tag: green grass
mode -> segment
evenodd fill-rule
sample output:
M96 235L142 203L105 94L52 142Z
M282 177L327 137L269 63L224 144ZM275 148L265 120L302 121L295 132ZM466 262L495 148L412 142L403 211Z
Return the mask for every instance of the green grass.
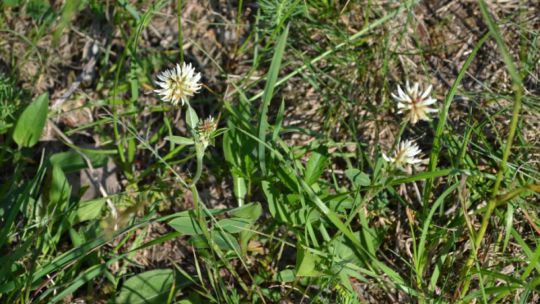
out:
M213 3L194 1L91 1L53 3L43 0L3 0L0 7L0 303L66 303L81 300L92 303L534 303L540 301L539 132L540 117L538 9L516 1L516 5L448 2L446 7L414 1L403 2L266 0ZM162 102L153 91L158 73L184 61L192 63L202 75L203 89L184 106ZM407 80L433 85L438 113L413 126L400 115L391 94ZM408 138L417 142L427 163L406 172L382 159ZM87 68L91 71L64 102L60 98ZM204 119L212 114L218 127L203 133ZM88 49L94 42L99 50L93 59ZM101 176L113 167L112 177Z

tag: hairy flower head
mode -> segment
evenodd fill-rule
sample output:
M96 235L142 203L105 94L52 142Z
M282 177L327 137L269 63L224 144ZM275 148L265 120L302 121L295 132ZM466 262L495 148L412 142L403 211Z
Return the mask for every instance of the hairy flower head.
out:
M203 145L205 149L210 143L212 135L215 131L217 126L215 121L213 117L209 116L208 118L201 121L199 123L197 127L197 133L200 141Z
M409 121L414 125L420 120L430 121L429 113L434 113L438 111L437 109L430 107L438 101L430 96L432 88L431 84L423 92L419 83L414 83L414 85L410 86L407 80L405 91L398 85L396 94L392 93L391 96L397 101L398 111L399 114L405 114Z
M154 91L160 95L163 100L172 104L176 105L181 102L182 105L188 102L188 98L192 96L200 90L201 86L200 82L201 74L196 72L190 63L183 63L181 67L178 63L175 68L174 68L163 71L158 77L159 81L155 83L161 88Z

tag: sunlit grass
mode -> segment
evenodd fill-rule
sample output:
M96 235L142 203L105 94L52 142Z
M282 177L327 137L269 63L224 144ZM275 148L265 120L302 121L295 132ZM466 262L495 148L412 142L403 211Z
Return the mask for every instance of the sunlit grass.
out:
M489 2L433 4L411 1L394 3L270 0L221 4L192 1L133 1L64 3L30 0L1 2L0 21L0 249L0 302L13 303L99 302L124 303L533 303L540 301L540 260L538 202L540 190L539 95L538 9L516 1L514 6ZM202 76L178 70L176 76L162 72L186 63Z

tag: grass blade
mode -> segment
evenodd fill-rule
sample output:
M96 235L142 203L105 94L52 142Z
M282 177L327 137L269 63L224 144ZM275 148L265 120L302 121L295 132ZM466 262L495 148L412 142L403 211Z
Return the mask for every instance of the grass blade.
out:
M266 132L269 126L267 114L269 105L273 96L274 91L283 56L289 30L289 26L287 26L281 35L275 48L273 57L269 71L267 75L267 80L262 98L261 112L259 120L258 137L261 142L265 142ZM261 169L265 175L266 172L265 149L263 144L259 143L258 148L258 156Z
M449 110L455 95L471 63L472 63L478 52L490 36L489 34L485 34L478 42L466 60L459 72L448 93L445 98L443 108L439 114L439 118L433 142L428 171L432 172L436 170L441 149L441 141L444 129L446 125ZM423 197L424 202L424 206L426 206L433 186L433 178L429 178L426 184Z

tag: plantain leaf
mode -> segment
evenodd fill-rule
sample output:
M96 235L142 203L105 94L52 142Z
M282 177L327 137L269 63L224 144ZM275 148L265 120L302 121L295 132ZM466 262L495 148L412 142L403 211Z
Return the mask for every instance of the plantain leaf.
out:
M172 269L157 269L138 274L128 279L123 286L115 301L118 304L141 304L166 303L170 292L174 282L174 274Z
M48 112L48 104L49 102L48 93L43 93L29 105L26 108L18 119L14 128L13 137L14 141L21 147L30 147L35 145L38 141L44 128Z
M320 177L324 171L328 163L328 152L326 148L321 146L317 150L313 152L306 166L305 176L305 180L309 185L313 185Z
M194 140L192 138L188 138L180 136L169 136L165 139L173 143L181 145L192 145L194 144Z

